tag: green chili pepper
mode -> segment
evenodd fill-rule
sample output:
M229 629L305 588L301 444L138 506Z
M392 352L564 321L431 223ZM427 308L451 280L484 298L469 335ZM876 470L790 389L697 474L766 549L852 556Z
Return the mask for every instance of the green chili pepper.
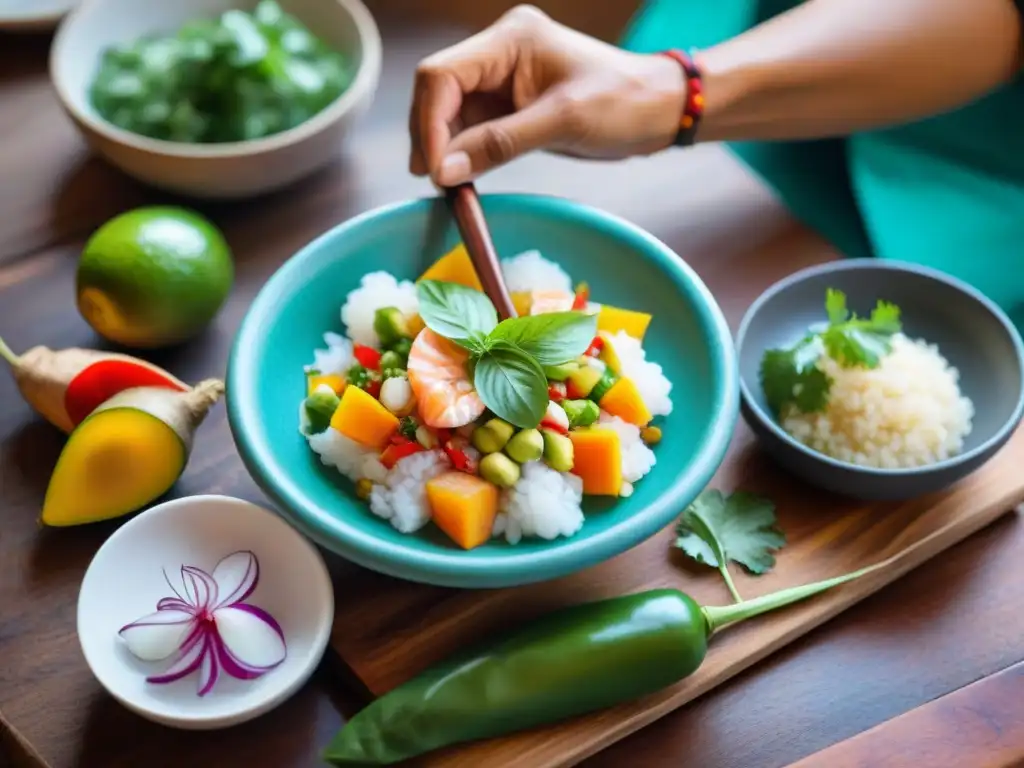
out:
M371 703L348 722L325 749L324 758L333 765L383 765L399 762L444 746L516 732L592 712L652 693L691 675L702 664L711 636L723 627L802 600L888 565L891 559L846 575L781 591L734 605L704 608L679 590L661 589L585 604L554 613L511 635L438 664Z

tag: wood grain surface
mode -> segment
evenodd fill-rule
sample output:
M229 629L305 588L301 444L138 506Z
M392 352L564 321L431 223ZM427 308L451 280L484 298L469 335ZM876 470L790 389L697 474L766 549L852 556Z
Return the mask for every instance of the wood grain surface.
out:
M888 768L965 768L998 768L1021 764L1024 748L1024 663L1020 663L933 701L861 734L793 764L790 768L871 768L882 765Z
M811 490L768 465L747 431L741 428L729 457L711 484L725 491L740 489L764 495L776 502L779 522L788 539L774 570L764 577L739 576L736 587L747 598L859 569L899 553L899 560L891 566L800 605L744 624L714 639L706 661L693 676L648 698L554 726L447 750L417 761L418 765L448 768L499 765L511 768L552 768L569 766L703 694L1006 513L1024 500L1024 427L1000 454L978 473L944 493L900 503L857 505ZM470 591L442 589L381 577L365 582L338 606L332 645L375 696L387 692L425 667L486 636L515 628L539 615L582 602L663 587L679 587L707 606L731 602L717 570L689 566L679 552L673 551L674 534L670 527L641 545L601 565L563 579L511 589Z
M586 761L589 767L695 765L705 768L768 768L785 765L1024 659L1024 562L1024 524L1012 515L999 521L722 686ZM0 711L53 768L302 767L319 765L318 752L362 700L359 686L331 656L297 696L258 721L216 733L178 732L146 722L114 703L88 673L74 634L77 587L91 557L118 522L65 531L41 531L35 523L46 483L64 439L22 404L9 377L0 373ZM182 201L145 189L93 157L61 113L45 75L49 37L0 35L0 333L17 350L33 344L103 346L73 309L74 262L87 236L108 217L138 204ZM246 202L197 206L223 229L236 257L235 290L216 323L199 340L148 357L188 381L222 374L229 345L244 311L264 280L304 243L340 221L381 204L433 193L428 183L407 175L405 122L413 67L425 55L462 37L513 3L480 0L422 3L417 0L383 0L370 3L383 31L385 56L381 86L372 109L334 165L286 192ZM744 309L768 284L795 270L836 256L819 238L792 223L752 178L717 147L702 148L618 164L580 163L541 155L525 159L479 182L480 192L526 190L569 196L620 214L657 235L690 262L708 284L735 328ZM173 494L226 493L266 504L235 454L221 406L204 425L191 464ZM561 19L610 38L633 9L633 3L608 0L596 15L589 0L539 2ZM329 557L339 600L353 593L367 573Z

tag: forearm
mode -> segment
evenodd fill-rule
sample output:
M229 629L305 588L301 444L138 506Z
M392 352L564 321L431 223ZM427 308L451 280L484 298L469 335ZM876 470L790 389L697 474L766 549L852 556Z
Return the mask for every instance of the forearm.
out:
M698 137L700 141L813 138L840 135L875 127L912 121L964 105L1014 77L1021 65L1021 19L1012 0L809 0L802 5L728 41L700 52L707 106Z

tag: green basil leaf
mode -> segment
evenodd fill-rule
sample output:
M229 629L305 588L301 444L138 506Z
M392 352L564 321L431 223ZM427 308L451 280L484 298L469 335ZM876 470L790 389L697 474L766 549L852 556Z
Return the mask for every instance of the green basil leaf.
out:
M490 348L480 356L475 365L474 384L485 406L497 416L520 428L535 428L544 416L548 401L547 381L541 368L534 358L507 342L498 340L491 342Z
M582 355L591 344L597 332L597 320L595 316L575 311L570 311L519 317L502 321L490 334L491 339L500 339L511 343L531 356L542 365L557 365Z
M492 303L483 293L455 283L428 280L417 283L420 316L427 327L439 335L475 352L480 352L486 336L497 326L497 313Z

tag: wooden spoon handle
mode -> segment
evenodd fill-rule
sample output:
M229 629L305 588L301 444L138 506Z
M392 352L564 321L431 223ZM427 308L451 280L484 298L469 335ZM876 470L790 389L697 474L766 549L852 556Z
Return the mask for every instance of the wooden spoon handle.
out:
M500 319L516 317L516 312L503 278L497 253L493 243L475 187L471 182L446 189L446 197L462 238L485 293L495 306Z

